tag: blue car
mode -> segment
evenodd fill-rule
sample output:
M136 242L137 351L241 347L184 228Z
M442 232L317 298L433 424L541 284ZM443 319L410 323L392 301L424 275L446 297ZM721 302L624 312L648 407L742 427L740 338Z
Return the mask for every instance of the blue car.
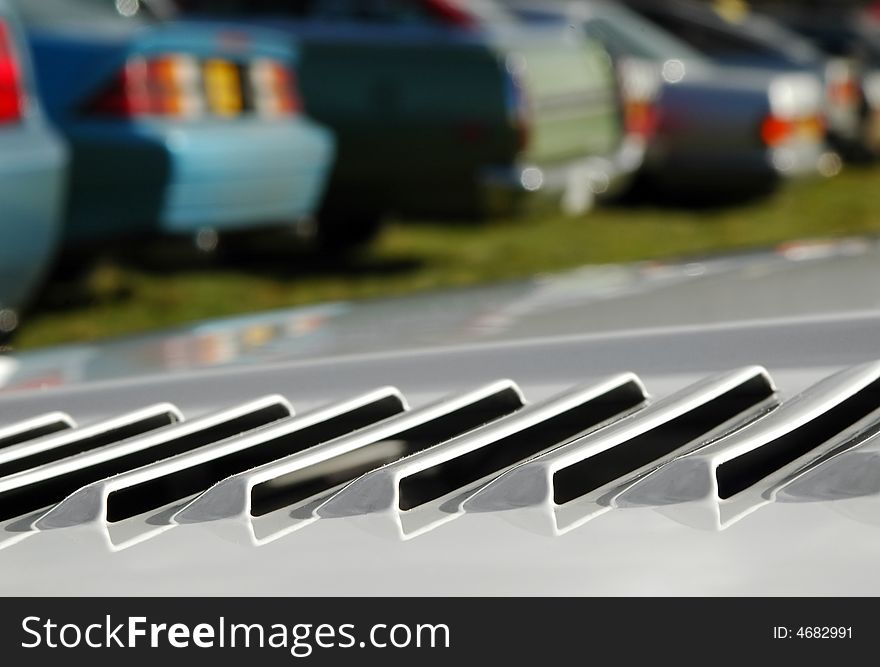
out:
M0 335L15 328L18 321L18 311L34 293L50 263L56 249L60 228L67 157L63 143L46 122L33 86L29 61L16 20L5 0L0 0Z
M145 3L132 0L14 0L26 27L48 113L69 141L72 152L72 171L64 234L65 247L74 249L141 237L177 235L210 240L227 231L242 231L306 222L321 199L335 151L333 135L304 116L293 69L296 55L288 41L275 39L273 34L226 25L196 26L162 22Z

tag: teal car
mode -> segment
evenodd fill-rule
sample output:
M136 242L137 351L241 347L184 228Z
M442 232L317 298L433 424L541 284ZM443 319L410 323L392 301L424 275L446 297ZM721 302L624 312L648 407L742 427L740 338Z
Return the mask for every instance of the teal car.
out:
M162 22L139 0L14 0L27 31L48 113L72 146L72 171L64 231L65 248L74 249L152 236L192 236L203 247L213 247L224 232L242 232L267 227L305 224L321 199L335 151L332 133L307 118L300 102L293 68L297 55L291 43L266 32L225 25L194 26Z
M64 144L47 123L32 81L30 61L15 17L5 0L0 0L0 335L8 333L17 326L20 310L35 293L54 255L59 236L67 160Z

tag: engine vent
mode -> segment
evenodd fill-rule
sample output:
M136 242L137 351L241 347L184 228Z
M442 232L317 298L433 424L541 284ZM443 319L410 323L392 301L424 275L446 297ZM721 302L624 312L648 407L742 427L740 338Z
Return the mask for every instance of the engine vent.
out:
M402 536L407 537L454 518L461 513L460 504L468 494L508 469L567 441L579 434L642 406L647 398L640 381L634 375L621 375L594 386L576 389L541 403L530 406L508 417L368 473L347 487L317 510L317 515L325 517L390 516Z
M565 532L611 507L605 496L615 494L647 473L694 449L765 414L776 405L775 389L766 371L758 366L707 379L655 403L646 409L543 455L501 477L481 490L465 505L470 511L505 510L528 507L551 508L534 516L540 525L546 516L551 533Z
M291 415L293 410L284 398L269 397L199 419L183 422L88 451L80 454L14 474L0 479L0 521L50 507L80 488L114 475L160 461L165 458L216 442Z
M283 396L269 396L189 420L173 405L162 403L82 427L60 411L0 427L0 549L42 531L79 528L99 531L114 549L125 548L170 529L195 524L261 545L318 521L338 519L398 538L411 538L468 514L492 512L526 528L558 536L603 513L648 506L681 523L720 530L772 502L845 501L855 516L874 516L880 493L880 361L841 371L788 400L781 399L769 374L762 367L749 367L707 378L652 403L638 377L627 373L571 390L542 402L529 404L514 381L502 380L411 410L399 390L390 386L298 415Z
M254 539L259 542L269 541L316 519L313 509L345 484L379 466L419 452L459 434L464 433L520 409L524 401L516 385L508 381L501 381L461 395L453 396L415 411L403 414L363 430L228 479L210 490L175 518L181 523L195 523L233 517L255 517L252 527Z
M176 407L168 404L160 404L86 427L63 430L31 440L25 440L0 450L0 478L41 465L83 452L91 450L151 431L181 421L183 417Z
M76 427L76 423L70 416L64 413L51 413L0 428L0 449L13 446L28 441Z

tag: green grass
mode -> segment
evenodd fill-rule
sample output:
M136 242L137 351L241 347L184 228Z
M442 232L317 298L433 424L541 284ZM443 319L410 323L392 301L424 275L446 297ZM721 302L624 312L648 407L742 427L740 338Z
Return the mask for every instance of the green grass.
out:
M290 250L276 251L243 263L231 264L185 256L144 261L102 261L81 284L51 283L26 319L14 344L19 348L88 341L234 314L334 300L362 299L516 278L588 264L683 256L770 245L797 238L880 232L880 211L874 191L880 184L880 169L852 168L831 181L803 183L787 187L771 197L741 206L707 210L641 207L608 207L580 219L558 217L519 220L480 226L394 223L373 250L359 259L340 264L320 260Z

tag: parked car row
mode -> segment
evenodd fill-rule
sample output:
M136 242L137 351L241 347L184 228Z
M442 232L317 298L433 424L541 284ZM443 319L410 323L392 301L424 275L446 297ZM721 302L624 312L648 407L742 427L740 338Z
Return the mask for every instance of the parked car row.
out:
M636 10L608 0L155 0L0 0L0 231L0 330L10 328L58 254L75 257L108 244L133 244L152 237L187 237L207 251L229 238L280 228L295 228L325 251L346 251L370 242L388 217L471 221L513 215L549 201L569 214L585 214L596 200L651 188L702 198L727 192L762 191L792 177L837 173L848 140L873 150L874 114L863 109L873 80L851 61L767 19L776 36L745 40L740 60L712 49L713 39L696 39L699 14L731 33L749 33L706 6L683 3L690 22L665 21L680 5L631 0Z
M825 142L821 86L816 76L806 72L779 72L757 67L731 66L715 63L695 49L617 3L596 0L557 3L532 0L504 0L525 20L575 25L605 46L615 61L620 79L626 123L630 133L644 139L646 152L642 173L645 179L664 188L682 188L691 192L754 189L781 179L829 170L828 161L834 161Z
M798 8L791 3L761 4L761 14L744 7L739 11L727 11L712 4L691 0L625 0L628 6L665 29L674 32L693 47L720 64L754 67L771 70L812 72L823 81L825 108L829 138L834 148L849 158L876 158L880 153L880 33L870 27L862 15L845 11L831 4L824 10Z

